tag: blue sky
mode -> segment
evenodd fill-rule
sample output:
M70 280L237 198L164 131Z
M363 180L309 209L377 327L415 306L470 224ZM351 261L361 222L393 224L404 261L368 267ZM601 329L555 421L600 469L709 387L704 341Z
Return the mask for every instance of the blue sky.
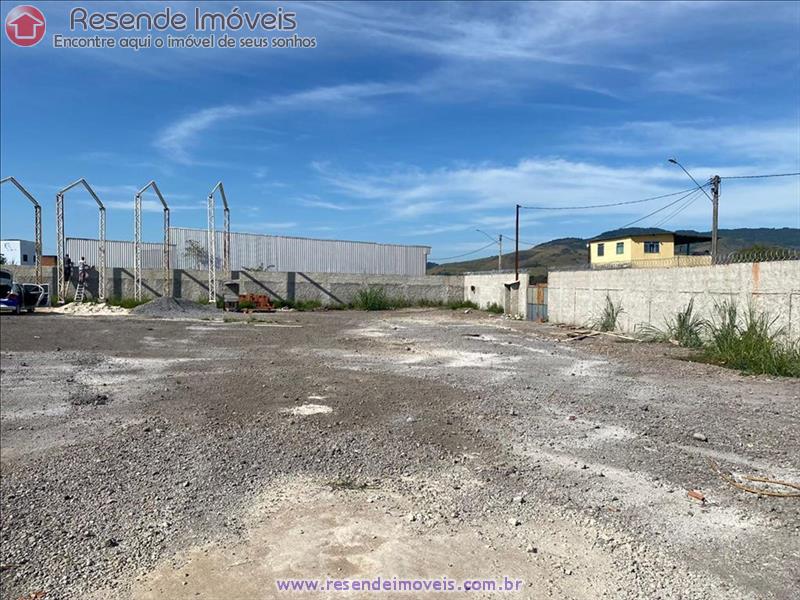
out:
M155 178L173 209L173 226L205 227L204 199L217 180L225 181L235 231L429 245L434 259L472 252L489 242L476 228L513 237L515 203L563 206L631 200L686 189L692 183L665 159L675 155L697 177L800 171L800 4L796 3L439 3L284 3L235 3L243 13L282 8L297 12L297 34L317 38L314 49L77 50L52 48L51 34L68 32L69 3L34 3L47 17L47 38L34 48L18 48L1 36L1 172L18 178L43 203L45 252L55 250L54 192L79 177L86 177L108 206L108 239L132 239L134 190ZM720 227L800 227L800 178L724 181L721 194ZM529 244L567 236L589 236L627 223L665 204L665 200L628 207L578 212L524 212L520 239ZM2 186L2 237L32 239L32 210L10 185ZM67 236L96 237L97 211L83 190L67 195ZM661 227L709 229L710 202L701 196ZM81 3L91 11L194 11L195 3ZM144 239L159 241L160 216L155 198L147 197ZM203 10L229 12L235 4L205 3ZM668 209L638 224L654 225L673 212ZM3 18L17 3L2 2ZM493 254L492 247L472 256Z

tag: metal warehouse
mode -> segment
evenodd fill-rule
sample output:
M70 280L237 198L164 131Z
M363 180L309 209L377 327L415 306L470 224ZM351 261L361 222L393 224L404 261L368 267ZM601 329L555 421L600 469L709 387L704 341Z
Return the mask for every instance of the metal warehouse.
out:
M342 273L419 276L425 275L429 247L277 236L231 232L231 270L256 269L284 272L291 271L323 273ZM207 236L206 229L170 228L170 268L204 270L208 267ZM107 268L135 268L135 242L106 240ZM66 238L66 252L76 263L82 255L91 266L99 263L99 243L97 239L77 238ZM162 243L142 243L142 269L158 269L162 267ZM223 231L216 231L216 246L219 250L223 247ZM222 269L222 256L218 254L216 264L218 269Z
M230 237L231 270L256 269L284 272L346 273L424 276L430 247L278 236L231 232ZM175 250L171 252L174 268L185 269L202 269L207 267L205 251L207 243L207 233L206 229L170 228L170 243ZM216 231L216 248L223 248L223 232ZM221 268L222 258L218 255L216 268Z

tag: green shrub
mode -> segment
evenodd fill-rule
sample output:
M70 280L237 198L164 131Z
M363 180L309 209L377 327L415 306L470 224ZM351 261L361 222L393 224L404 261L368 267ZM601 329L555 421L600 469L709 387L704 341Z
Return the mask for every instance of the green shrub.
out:
M614 331L617 327L619 315L623 312L623 310L620 304L615 305L609 295L606 296L606 302L601 315L594 323L592 327L601 331L610 332Z
M277 299L272 299L271 302L275 308L288 308L303 312L317 310L323 306L321 301L315 299L313 300L295 300L287 299L283 300Z
M294 301L290 300L286 300L275 298L271 298L271 302L275 308L294 308Z
M325 310L337 311L350 309L351 307L347 304L337 302L335 303L323 305L321 308Z
M298 311L311 311L316 310L322 307L322 302L314 299L315 300L298 300L294 302L294 309Z
M694 299L691 299L684 310L665 320L665 329L661 330L651 325L646 325L641 328L645 338L654 341L675 341L682 347L697 348L703 346L702 334L707 325L706 321L694 314Z
M710 338L701 357L706 361L751 373L800 377L800 344L787 340L781 340L783 330L774 328L775 319L770 319L766 313L759 313L751 306L740 320L736 304L727 301L717 307L717 316L708 325Z
M490 313L497 314L504 314L504 310L503 306L495 302L492 302L487 306L486 311Z
M109 306L123 307L121 308L131 309L143 304L149 302L149 299L136 300L135 298L125 297L121 298L117 297L118 298L110 298L106 299L106 304Z
M255 303L251 301L244 300L238 302L238 308L241 310L245 310L254 309L255 307Z
M444 302L440 300L420 299L415 302L414 305L421 308L439 308L445 306Z
M355 309L371 311L382 310L389 310L397 308L397 303L388 297L385 290L381 287L372 286L359 290L356 294L352 304Z
M475 302L467 300L460 301L451 301L446 306L452 310L466 309L470 309L479 310L480 308Z

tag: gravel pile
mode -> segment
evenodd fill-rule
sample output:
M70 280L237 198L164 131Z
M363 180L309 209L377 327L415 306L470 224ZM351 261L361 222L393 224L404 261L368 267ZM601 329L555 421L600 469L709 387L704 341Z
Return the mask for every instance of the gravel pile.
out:
M189 300L170 298L158 298L136 307L131 310L131 314L148 317L163 318L207 318L221 313L221 311L211 304L200 304Z

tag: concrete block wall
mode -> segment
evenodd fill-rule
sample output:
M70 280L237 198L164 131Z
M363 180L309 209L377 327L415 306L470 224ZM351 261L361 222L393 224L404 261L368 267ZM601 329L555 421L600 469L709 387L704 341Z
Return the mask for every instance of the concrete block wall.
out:
M233 271L231 279L239 285L230 285L218 274L217 295L244 293L266 294L279 300L317 300L325 304L349 304L360 290L370 286L382 286L390 297L403 297L413 302L423 300L446 303L470 299L484 309L493 302L503 306L508 314L525 316L527 283L523 274L520 282L514 282L514 274L499 274L491 273L466 275L436 276L369 275L293 272ZM207 270L171 270L172 296L204 302L208 297ZM106 295L110 298L129 298L134 296L134 279L132 270L124 268L107 268L106 273ZM143 270L142 294L145 299L163 295L163 271L159 269ZM17 281L33 282L35 274L33 267L9 266ZM97 271L92 271L87 286L87 299L96 297L98 288ZM56 267L43 268L44 282L50 282L52 291L56 290ZM74 277L67 296L74 294Z
M317 300L325 304L346 304L351 302L359 291L370 286L381 286L390 297L402 297L412 301L427 300L441 302L459 301L463 299L463 278L459 276L425 276L413 277L389 275L369 275L290 272L264 272L242 271L238 273L239 293L268 294L272 297L285 300Z
M474 302L481 308L485 309L491 304L498 304L503 307L507 314L525 316L526 306L527 274L520 274L520 281L515 281L515 273L475 273L463 275L464 294L463 299Z
M170 274L173 296L195 300L208 298L208 278L206 270L172 270ZM134 277L132 269L122 268L107 268L105 289L107 298L129 298L134 296ZM143 270L142 294L144 298L153 298L163 295L164 278L162 269ZM12 273L16 281L28 283L35 281L35 267L23 266L3 265L3 269ZM52 297L56 297L57 279L57 267L44 267L42 271L43 283L49 283ZM86 289L86 298L91 299L97 297L99 287L98 272L94 270L89 273ZM72 277L66 296L70 297L74 294L77 281L77 275L74 269ZM221 279L217 284L220 291L224 288Z
M663 328L666 320L685 308L690 300L694 299L694 309L699 316L710 319L716 316L716 306L726 300L736 302L742 311L752 306L776 319L775 328L782 328L791 339L800 339L800 261L773 261L769 262L665 269L634 269L579 271L557 271L548 273L549 315L551 322L579 325L589 325L600 316L608 296L623 309L619 322L622 331L633 332L644 323Z

